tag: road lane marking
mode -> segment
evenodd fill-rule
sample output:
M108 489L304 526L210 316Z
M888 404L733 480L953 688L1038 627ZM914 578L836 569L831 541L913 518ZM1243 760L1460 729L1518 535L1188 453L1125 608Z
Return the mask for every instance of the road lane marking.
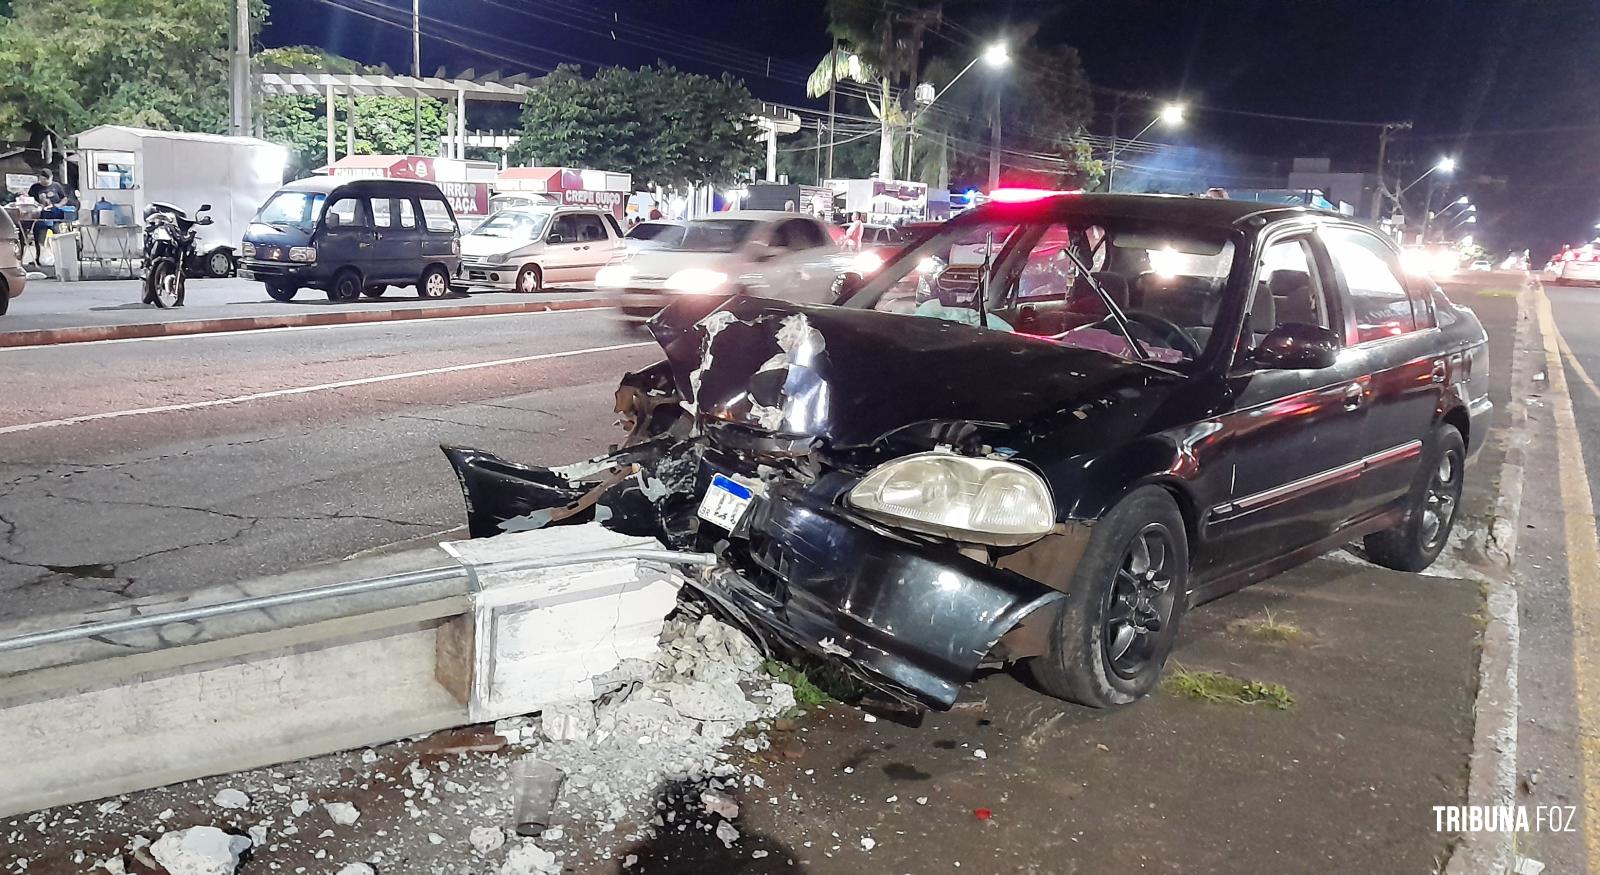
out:
M1538 313L1547 362L1551 404L1555 418L1561 500L1565 532L1576 700L1579 723L1579 743L1583 762L1585 842L1589 861L1600 861L1600 540L1596 531L1596 517L1579 435L1560 352L1567 345L1554 321L1549 300L1541 289L1538 293ZM1582 380L1593 386L1579 367Z
M1557 335L1558 346L1577 377L1596 397L1600 400L1600 388L1583 367L1562 336Z
M572 313L590 313L615 310L615 307L597 306L590 307L522 312L477 314L448 317L437 317L316 325L295 325L246 329L235 331L216 331L143 337L115 338L67 343L41 344L26 346L0 347L0 353L81 348L98 345L234 337L244 335L350 328L380 328L421 323L538 316Z
M210 400L113 411L0 427L0 435L141 415L185 411L238 404L253 401L368 385L392 381L592 354L655 346L654 342L637 342L455 365L416 371L381 375L307 386L293 387Z

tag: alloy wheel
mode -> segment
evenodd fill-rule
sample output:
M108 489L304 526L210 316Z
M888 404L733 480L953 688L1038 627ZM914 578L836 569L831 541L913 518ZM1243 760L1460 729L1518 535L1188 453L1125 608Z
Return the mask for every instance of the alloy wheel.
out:
M430 298L442 298L448 293L448 281L443 271L432 271L425 279L425 295Z
M1172 534L1163 523L1150 523L1130 540L1108 593L1102 638L1106 659L1112 670L1121 677L1132 678L1140 673L1157 652L1158 635L1171 619L1174 599L1172 565L1175 552Z
M1448 534L1459 500L1461 485L1462 467L1458 455L1452 449L1442 454L1438 464L1431 473L1422 509L1421 532L1425 549L1431 551L1440 546L1442 541Z

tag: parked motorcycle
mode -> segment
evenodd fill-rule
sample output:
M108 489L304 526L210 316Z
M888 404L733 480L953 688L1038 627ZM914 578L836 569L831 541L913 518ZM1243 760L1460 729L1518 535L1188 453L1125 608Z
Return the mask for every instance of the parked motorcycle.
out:
M211 224L213 220L208 216L201 215L211 208L210 204L201 204L193 219L181 209L169 203L157 202L150 205L144 212L143 273L143 302L163 308L183 306L186 278L197 255L196 246L198 227Z

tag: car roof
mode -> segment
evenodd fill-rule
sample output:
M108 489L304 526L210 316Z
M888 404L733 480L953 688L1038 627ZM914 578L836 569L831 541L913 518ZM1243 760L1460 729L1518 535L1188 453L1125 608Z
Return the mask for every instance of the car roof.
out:
M1016 202L991 202L980 209L998 212L1018 211L1028 213L1038 210L1051 215L1064 211L1101 213L1131 219L1162 220L1220 227L1232 227L1255 217L1270 221L1299 216L1318 216L1350 220L1347 216L1327 210L1296 205L1182 195L1140 194L1069 193L1043 196L1037 200Z
M394 193L402 191L407 194L430 194L442 197L442 193L434 183L422 180L361 177L345 177L321 175L309 177L288 183L281 187L279 191L289 191L331 193L336 190L343 190L351 194Z
M770 222L788 219L803 219L815 222L815 218L804 214L777 210L734 210L697 217L697 219L711 220L726 219Z

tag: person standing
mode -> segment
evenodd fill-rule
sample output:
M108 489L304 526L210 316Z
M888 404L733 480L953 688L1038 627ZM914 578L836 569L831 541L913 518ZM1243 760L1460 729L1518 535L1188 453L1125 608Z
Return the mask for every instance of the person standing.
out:
M41 168L37 173L37 180L28 190L27 195L40 205L41 209L38 218L32 224L35 249L35 263L42 263L43 242L49 230L53 228L56 221L65 217L61 207L69 198L65 187L55 180L53 171L48 168Z
M865 228L864 217L862 213L857 212L852 214L852 221L847 227L845 235L846 248L856 251L860 250L864 238Z

